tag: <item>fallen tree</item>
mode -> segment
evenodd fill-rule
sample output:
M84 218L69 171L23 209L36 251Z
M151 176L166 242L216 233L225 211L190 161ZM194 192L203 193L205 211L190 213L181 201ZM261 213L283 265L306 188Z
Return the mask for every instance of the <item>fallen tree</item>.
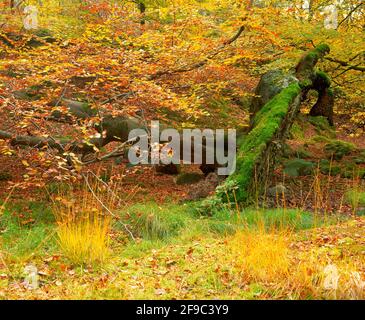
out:
M251 128L246 137L239 142L238 147L236 165L236 172L227 179L217 190L215 197L206 201L202 206L208 206L212 204L232 202L246 204L256 199L266 187L271 176L278 155L281 151L283 144L296 117L300 111L301 102L305 99L309 90L316 90L319 94L318 100L311 110L311 115L319 115L327 117L330 123L333 124L333 105L334 101L330 86L330 80L326 74L315 69L316 64L330 52L329 46L322 44L304 55L296 67L294 71L286 73L280 70L270 71L262 77L256 91L256 96L253 100L251 107Z

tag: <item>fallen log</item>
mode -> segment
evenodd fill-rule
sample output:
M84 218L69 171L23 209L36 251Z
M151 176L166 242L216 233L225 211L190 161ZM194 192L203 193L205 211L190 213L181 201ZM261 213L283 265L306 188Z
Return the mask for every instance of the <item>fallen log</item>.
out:
M329 53L330 49L327 45L323 44L304 55L298 64L294 72L289 73L279 72L270 72L262 77L256 92L257 96L253 101L251 108L252 113L251 128L246 137L239 142L236 161L236 172L229 177L224 183L217 188L215 197L203 203L203 208L211 210L211 204L232 202L244 204L248 204L256 200L267 187L278 156L281 151L284 142L296 117L300 111L300 106L308 91L313 89L319 91L320 95L318 102L314 107L312 113L324 113L318 111L325 111L326 115L332 120L332 111L333 101L328 101L330 82L328 77L324 73L317 71L315 67L319 60ZM270 88L270 81L276 81L275 88Z

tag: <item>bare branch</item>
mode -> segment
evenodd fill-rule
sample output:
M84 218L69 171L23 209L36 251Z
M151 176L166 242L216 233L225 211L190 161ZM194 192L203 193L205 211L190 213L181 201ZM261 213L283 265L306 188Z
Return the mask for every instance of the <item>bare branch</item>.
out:
M328 57L325 58L325 59L332 62L336 63L344 67L346 67L349 69L347 70L352 70L364 72L365 70L365 66L356 65L352 65L345 61Z
M339 28L343 23L349 19L354 12L364 4L362 1L360 4L353 8L343 20L338 24L337 29L339 29Z
M241 35L245 29L246 28L242 25L234 36L219 47L218 49L207 56L201 61L189 66L186 66L173 70L160 71L148 77L149 80L154 80L162 76L167 75L172 75L174 74L188 72L198 68L202 67L207 64L209 60L213 59L216 56L227 46L231 44L237 40Z
M120 217L116 216L102 201L95 193L90 184L88 180L87 176L83 175L83 177L88 188L92 194L93 196L100 204L112 217L116 218L119 223L122 224L125 229L132 239L134 242L135 240L135 238L132 233L128 228L126 224L125 224L120 221Z

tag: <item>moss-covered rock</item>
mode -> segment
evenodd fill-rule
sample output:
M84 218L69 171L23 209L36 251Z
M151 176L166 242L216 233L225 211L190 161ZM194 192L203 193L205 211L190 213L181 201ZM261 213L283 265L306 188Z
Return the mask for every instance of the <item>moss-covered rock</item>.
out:
M328 160L324 159L320 161L319 165L320 171L322 174L334 176L339 175L341 172L341 167L335 165Z
M334 140L331 142L326 144L324 148L329 158L332 158L336 160L340 160L345 156L349 155L350 153L356 149L355 145L351 143L346 142L339 140Z
M298 81L293 74L286 73L282 70L272 70L263 75L256 89L255 94L250 107L251 119L252 120L257 112L275 96L290 85L294 83L298 83Z
M178 185L193 184L198 182L204 179L204 175L196 173L182 173L176 177L175 183Z
M284 173L292 177L304 176L311 175L313 172L316 166L313 162L306 161L301 159L294 159L296 160L291 160L285 163L284 166Z
M21 100L30 101L35 101L41 99L44 94L44 91L50 88L55 87L55 85L52 81L46 80L36 84L32 85L27 88L19 90L13 92L14 97Z
M42 95L40 94L38 90L30 89L30 88L28 89L24 89L18 90L13 92L14 97L21 100L28 101L35 101L41 99Z
M179 174L181 171L181 166L179 165L174 164L170 164L168 165L156 165L155 167L155 171L160 174L175 175Z
M40 28L42 29L38 29L33 32L33 34L39 37L43 38L48 37L52 37L53 35L52 31L48 30L50 29Z

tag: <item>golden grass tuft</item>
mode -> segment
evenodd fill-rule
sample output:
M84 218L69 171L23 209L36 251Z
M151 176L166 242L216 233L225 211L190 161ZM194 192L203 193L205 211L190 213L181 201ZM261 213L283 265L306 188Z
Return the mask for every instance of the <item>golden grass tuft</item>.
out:
M237 259L238 264L241 269L244 280L255 281L266 281L270 282L288 275L290 265L289 252L289 241L290 237L288 232L267 231L263 226L259 228L250 230L248 229L237 233L231 243L231 247Z
M75 193L69 192L65 194L59 194L54 201L54 212L57 223L57 232L59 245L65 256L74 264L86 264L91 265L104 263L110 255L110 240L111 222L112 218L110 209L115 201L105 189L99 182L94 182L92 186L88 183L80 193Z
M59 244L64 254L72 263L79 264L92 264L105 262L109 254L109 245L110 241L109 237L110 219L111 218L103 216L101 212L97 210L93 211L84 211L71 219L58 221L58 228L57 232L58 236Z

